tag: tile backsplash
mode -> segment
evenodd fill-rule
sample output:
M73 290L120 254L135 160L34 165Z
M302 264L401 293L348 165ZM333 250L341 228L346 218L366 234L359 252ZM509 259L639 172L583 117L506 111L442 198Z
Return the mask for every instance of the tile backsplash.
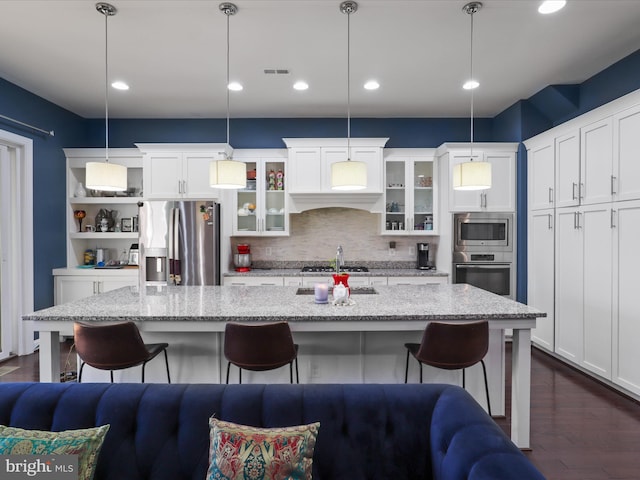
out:
M430 246L430 258L435 258L438 241L438 236L380 236L380 214L374 214L361 210L346 208L321 208L290 215L290 237L235 237L231 238L233 252L237 243L247 243L251 246L252 262L267 262L303 261L312 262L326 262L335 257L337 246L343 245L345 263L350 264L369 262L416 262L416 242L427 242ZM394 253L390 253L389 242L395 242L396 246Z

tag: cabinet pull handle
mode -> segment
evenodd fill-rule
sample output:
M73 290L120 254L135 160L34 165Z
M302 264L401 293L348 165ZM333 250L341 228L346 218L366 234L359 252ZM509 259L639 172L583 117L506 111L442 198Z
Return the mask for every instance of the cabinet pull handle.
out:
M580 182L578 191L579 195L579 200L582 200L584 197L583 190L584 192L584 183L581 183Z
M94 295L97 294L96 288L97 284L97 282L95 281L92 282L93 288L93 293Z
M611 217L610 224L611 228L616 228L615 220L616 210L612 209L611 210Z
M549 187L549 203L552 204L553 204L553 188Z
M581 225L580 222L580 217L581 213L580 212L576 212L576 223L577 227L575 228L579 229L583 227Z
M182 181L178 180L178 193L181 194L182 192L182 187L181 182Z
M548 214L548 228L549 230L553 229L553 224L552 220L553 218L552 214Z
M617 193L614 186L616 178L615 176L611 175L611 195L615 195Z
M185 179L182 183L183 183L183 194L186 194L187 192L187 183Z
M572 190L572 199L575 200L577 199L576 194L577 183L574 182L572 185L573 185Z

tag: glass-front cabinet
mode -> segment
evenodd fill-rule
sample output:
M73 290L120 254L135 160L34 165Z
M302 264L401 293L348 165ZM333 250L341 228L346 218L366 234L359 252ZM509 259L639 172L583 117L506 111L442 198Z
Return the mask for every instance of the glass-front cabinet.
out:
M286 166L286 151L281 155L269 153L273 156L243 158L240 151L236 151L234 159L245 162L247 166L247 185L245 189L238 190L235 196L234 209L233 234L237 236L281 236L289 234L289 217L286 190L287 175Z
M437 189L436 184L437 174L434 159L434 153L429 149L386 149L385 154L384 169L385 212L382 216L381 232L386 235L437 235Z

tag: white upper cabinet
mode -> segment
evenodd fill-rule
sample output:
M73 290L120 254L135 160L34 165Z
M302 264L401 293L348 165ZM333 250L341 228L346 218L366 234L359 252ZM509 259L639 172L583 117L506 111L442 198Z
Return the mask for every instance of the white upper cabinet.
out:
M289 219L287 190L288 178L286 151L282 150L245 150L235 156L236 160L245 162L247 166L247 188L233 191L233 235L242 236L285 236L289 234Z
M332 139L322 138L297 139L291 138L283 139L289 150L288 166L289 172L288 194L310 194L327 193L336 194L337 192L331 189L331 164L347 160L347 138ZM383 193L383 158L382 149L389 138L351 138L350 143L350 160L365 162L367 169L367 188L353 193Z
M530 187L528 191L529 199L529 208L534 211L544 209L553 208L555 201L555 146L552 140L531 147L528 152L528 174Z
M455 190L449 184L449 210L453 212L470 212L487 211L514 212L516 201L516 161L517 143L497 143L495 144L482 144L474 145L473 157L474 161L485 161L490 163L492 168L492 187L486 190L470 191ZM470 152L468 144L464 148L456 147L450 147L448 143L439 148L445 147L449 153L449 179L451 179L454 166L470 160Z
M619 113L613 117L613 133L614 141L613 146L614 168L613 191L618 200L629 200L640 199L640 151L639 147L640 141L640 104Z
M227 144L136 144L143 154L145 198L152 199L172 199L185 198L214 199L219 197L219 190L209 186L209 168L212 161L223 159L225 154L230 156L231 150Z
M580 178L580 135L579 130L576 130L556 138L555 141L556 157L555 161L556 173L556 207L577 206L580 202L581 183ZM532 186L530 181L530 188L539 189L534 185Z
M613 164L613 139L612 118L607 118L581 128L581 180L579 194L581 204L597 204L613 200L614 185Z
M382 233L388 235L437 235L438 209L437 180L438 176L433 149L385 149L385 214L381 216L382 223L381 228Z

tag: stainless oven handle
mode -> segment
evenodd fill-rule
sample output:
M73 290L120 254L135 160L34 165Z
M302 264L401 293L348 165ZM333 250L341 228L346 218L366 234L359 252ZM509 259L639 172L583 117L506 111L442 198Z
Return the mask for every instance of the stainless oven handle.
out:
M499 264L456 264L456 269L501 269L505 267L510 267L512 263L501 263Z

